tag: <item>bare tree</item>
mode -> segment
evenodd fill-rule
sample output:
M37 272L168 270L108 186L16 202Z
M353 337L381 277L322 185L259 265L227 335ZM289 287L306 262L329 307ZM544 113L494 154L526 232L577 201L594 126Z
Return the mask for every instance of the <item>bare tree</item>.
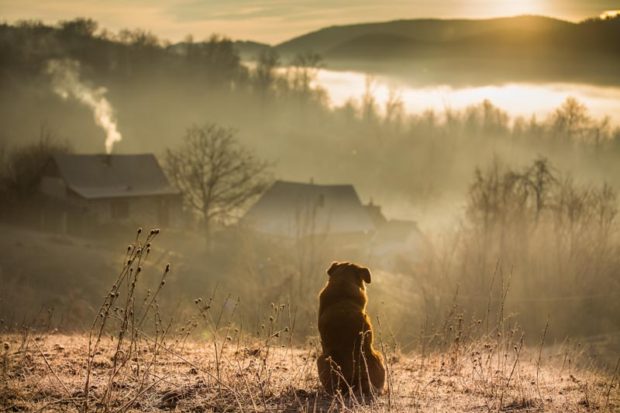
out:
M268 169L269 164L256 158L254 154L242 147L235 137L235 132L231 129L221 127L215 124L207 124L201 127L195 126L188 129L180 146L166 150L164 164L167 173L172 182L180 189L183 195L185 206L197 214L202 221L208 239L211 225L214 221L227 222L250 200L263 192L269 183Z
M257 64L254 75L255 79L255 84L262 97L265 97L273 86L276 80L276 70L280 64L280 60L277 52L273 49L269 48L262 51L258 56Z
M553 169L549 162L546 158L538 157L528 169L524 175L528 189L532 191L535 198L535 211L536 221L538 221L542 210L546 208L552 193L552 189L558 182Z
M388 98L385 104L385 111L384 124L388 127L396 130L400 127L405 116L405 108L403 100L401 94L397 90L390 88Z
M551 117L551 129L554 134L570 142L575 142L583 140L588 129L592 123L592 119L589 115L588 108L573 97L569 97L565 101L554 113Z
M290 80L290 85L293 91L298 93L301 98L306 99L312 94L312 84L316 79L319 72L324 66L322 58L319 54L312 52L297 54L291 63L291 70L289 74Z

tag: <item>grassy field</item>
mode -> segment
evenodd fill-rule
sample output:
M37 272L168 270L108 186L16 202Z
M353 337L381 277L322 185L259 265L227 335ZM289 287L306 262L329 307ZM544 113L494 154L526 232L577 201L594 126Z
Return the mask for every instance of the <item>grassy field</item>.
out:
M0 244L5 252L0 263L6 272L1 297L5 315L13 321L0 323L0 412L38 411L113 412L187 411L192 412L333 412L408 411L433 412L615 412L620 411L617 358L603 364L589 341L551 341L546 328L524 340L525 332L510 315L504 316L504 307L489 326L481 320L471 323L454 306L441 325L418 338L417 345L409 348L396 340L393 329L376 320L376 347L385 355L388 377L386 390L372 400L361 400L352 395L329 396L320 388L315 361L321 349L316 334L301 334L290 304L271 304L270 310L257 314L257 325L239 317L240 302L229 295L224 301L214 295L190 300L188 312L172 313L165 299L167 281L174 287L174 272L157 257L170 258L169 248L157 249L152 243L159 230L143 231L127 248L122 269L114 275L112 257L119 254L100 245L79 243L76 239L12 230ZM64 321L83 320L72 329L55 330L52 314L28 304L45 301L41 297L59 297L72 303L62 312ZM91 292L92 298L80 304L69 293L73 288ZM19 320L22 304L37 312L37 317ZM67 273L63 258L69 255L78 270ZM612 345L605 354L618 355ZM54 279L54 274L66 274L66 278ZM35 259L51 255L56 260ZM402 321L400 329L412 328ZM77 317L80 308L86 315Z
M286 340L272 334L272 340L244 340L228 336L194 339L183 337L148 336L144 334L120 347L118 338L102 338L92 357L89 374L89 339L87 335L33 334L3 335L2 366L0 389L0 408L4 411L152 411L169 410L199 412L268 411L288 412L349 411L434 411L438 412L459 411L475 412L510 411L614 412L620 409L617 375L597 374L593 369L577 363L578 355L572 348L559 348L540 354L538 350L522 348L518 340L513 343L505 338L484 340L464 346L453 345L448 352L427 354L402 354L386 349L389 369L387 390L373 401L364 401L348 396L329 397L320 389L315 366L317 347L313 342L302 348L285 345ZM87 395L85 385L87 376L89 381Z

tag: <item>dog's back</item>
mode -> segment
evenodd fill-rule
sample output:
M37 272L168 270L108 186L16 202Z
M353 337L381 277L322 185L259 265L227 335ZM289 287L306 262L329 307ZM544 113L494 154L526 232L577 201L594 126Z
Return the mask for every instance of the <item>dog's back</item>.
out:
M366 301L365 292L355 288L350 283L336 282L330 281L320 294L319 317L319 330L324 354L334 356L340 354L352 354L356 342L360 340L360 333L363 329L365 319L364 312Z
M343 391L359 387L364 394L370 394L372 386L374 391L380 391L384 385L385 372L381 355L372 349L372 327L365 310L367 299L364 283L370 283L370 272L365 268L349 263L334 263L327 272L330 276L327 284L320 293L319 318L318 322L323 353L317 361L320 380L328 392L332 393L339 389Z

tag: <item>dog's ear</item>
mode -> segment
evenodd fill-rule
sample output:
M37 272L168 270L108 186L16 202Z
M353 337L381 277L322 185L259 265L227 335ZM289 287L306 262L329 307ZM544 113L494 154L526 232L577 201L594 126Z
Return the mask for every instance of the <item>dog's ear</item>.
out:
M370 284L371 282L371 274L369 270L369 269L364 267L360 269L360 273L362 278L365 283Z
M331 276L333 275L336 269L340 264L341 263L336 262L332 262L331 266L330 267L327 271L328 275Z

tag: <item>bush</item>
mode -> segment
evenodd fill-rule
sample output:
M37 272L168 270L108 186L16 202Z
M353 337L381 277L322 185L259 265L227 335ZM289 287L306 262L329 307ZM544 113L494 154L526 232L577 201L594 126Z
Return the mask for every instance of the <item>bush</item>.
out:
M0 150L0 193L4 194L4 199L15 201L26 200L35 193L40 182L43 173L51 157L57 153L67 153L71 151L70 147L67 143L60 141L50 132L42 127L40 134L39 140L34 143L11 149L4 147Z
M620 289L620 267L616 193L607 185L578 185L569 177L562 177L546 159L539 159L523 169L511 168L496 160L485 170L478 169L467 200L465 221L450 243L427 260L419 277L426 306L430 302L435 315L448 311L450 305L456 305L473 320L484 320L491 313L512 314L527 331L541 331L548 317L551 321L550 334L560 339L569 335L590 335L603 333L620 322L620 310L617 293Z

